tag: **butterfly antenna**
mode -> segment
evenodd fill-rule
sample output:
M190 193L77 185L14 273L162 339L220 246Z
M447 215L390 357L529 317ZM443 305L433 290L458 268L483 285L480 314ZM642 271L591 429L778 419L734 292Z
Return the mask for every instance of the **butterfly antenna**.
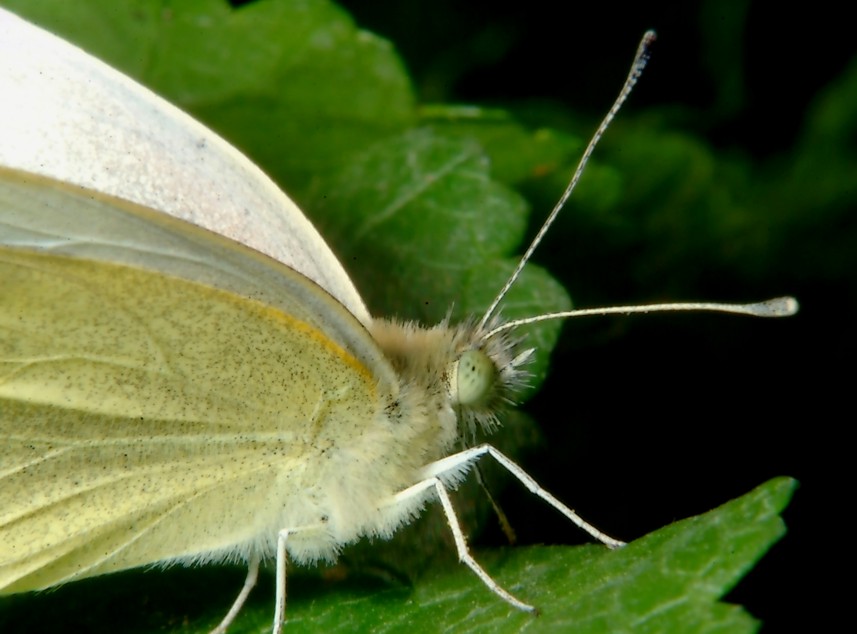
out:
M482 318L479 324L480 329L484 328L496 312L498 307L516 280L569 198L576 186L595 147L614 118L630 94L647 64L650 53L649 49L652 42L657 38L654 30L649 30L644 35L639 45L628 75L620 92L610 109L596 130L582 155L571 179L564 192L543 224L519 262L515 270L504 285Z
M503 323L484 335L485 340L501 332L541 321L600 315L663 312L715 312L736 314L767 318L787 317L796 314L800 308L796 298L785 296L760 302L741 304L702 302L666 303L579 309L533 316Z

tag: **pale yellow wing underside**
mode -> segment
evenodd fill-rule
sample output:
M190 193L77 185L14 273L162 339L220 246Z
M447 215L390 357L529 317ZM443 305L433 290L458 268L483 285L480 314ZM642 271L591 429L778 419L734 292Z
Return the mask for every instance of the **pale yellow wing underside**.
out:
M320 450L318 434L336 438L344 430L321 427L367 422L377 411L386 365L365 365L376 355L371 338L354 319L348 328L347 313L312 324L292 314L301 306L309 319L314 302L335 302L301 275L224 239L181 223L163 228L156 213L42 179L27 179L16 173L0 172L0 593L23 591L170 558L216 558L226 548L236 557L276 537L278 514L304 486L307 451ZM269 304L223 289L257 273L265 279L282 272L281 283L265 290ZM220 289L168 275L157 269L161 257L178 271L219 282ZM187 244L151 251L146 234L186 238ZM118 227L90 240L64 228L89 224ZM103 260L85 259L74 249L99 241ZM330 321L341 320L341 333L329 336ZM343 344L353 341L363 359ZM294 297L308 293L309 307Z

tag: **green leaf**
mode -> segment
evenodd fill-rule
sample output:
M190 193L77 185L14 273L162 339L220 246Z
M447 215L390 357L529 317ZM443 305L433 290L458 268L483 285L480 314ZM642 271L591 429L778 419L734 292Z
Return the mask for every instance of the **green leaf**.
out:
M797 483L789 478L778 478L706 514L677 522L612 552L602 546L509 548L475 553L477 558L500 584L520 598L538 606L538 616L514 610L490 593L466 567L442 556L414 583L395 579L395 571L357 572L339 568L313 578L297 572L289 578L288 632L502 632L649 633L662 632L742 634L755 631L759 623L738 606L718 602L786 530L779 514L786 507ZM13 597L0 617L2 630L25 634L45 630L58 617L69 631L109 632L115 629L114 608L122 615L123 631L204 632L215 625L229 606L229 585L237 592L242 579L239 571L209 574L210 584L199 582L207 576L199 571L131 573L77 583L47 595ZM266 632L272 617L271 577L266 575L230 632L234 634Z
M405 130L416 116L410 82L398 57L388 42L357 28L347 14L327 0L254 3L235 10L222 0L184 0L178 4L163 0L140 0L118 3L107 0L67 3L48 0L21 2L6 0L3 4L87 50L208 124L245 152L295 197L311 177L342 160L351 152L386 135Z
M580 138L572 137L553 128L541 126L533 130L524 125L510 111L493 108L439 104L433 104L419 108L420 122L438 132L453 137L477 140L491 158L492 175L505 182L519 184L538 179L556 171L558 166L566 167L563 163L568 157L579 158L584 145ZM564 188L570 174L563 171L562 176Z
M322 607L320 598L305 609L292 609L289 625L294 631L348 631L348 626L367 631L445 631L468 632L569 631L582 634L604 632L754 632L756 621L737 607L717 602L786 531L779 514L789 501L796 482L784 478L768 482L748 494L706 514L676 523L612 552L600 546L519 548L480 554L480 559L499 583L524 600L534 602L541 614L536 617L513 610L491 595L464 567L458 572L436 570L416 584L401 606L404 591L370 592L353 589Z

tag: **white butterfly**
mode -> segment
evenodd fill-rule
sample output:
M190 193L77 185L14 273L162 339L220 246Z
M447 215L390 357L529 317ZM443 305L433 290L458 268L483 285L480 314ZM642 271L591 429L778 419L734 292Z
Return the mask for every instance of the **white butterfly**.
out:
M22 592L155 562L248 561L246 585L216 632L230 625L255 582L261 560L277 557L277 598L273 631L279 632L285 613L285 558L301 563L334 558L340 547L366 536L386 537L413 518L432 498L441 501L460 557L496 595L522 610L534 609L499 586L470 555L448 494L480 456L490 455L531 490L610 548L623 544L595 529L533 481L523 470L488 444L456 450L475 427L491 428L498 410L518 388L530 351L518 349L511 333L520 324L578 314L713 309L767 316L793 313L797 306L791 298L758 305L689 304L601 309L502 323L494 316L516 273L483 317L454 327L444 323L432 328L373 318L339 262L300 210L253 164L215 134L126 77L69 44L0 9L0 415L0 593ZM611 119L643 68L649 33L639 51L624 91L606 119ZM608 121L604 123L584 156L583 164ZM542 232L520 263L527 262ZM547 229L568 193L545 224Z

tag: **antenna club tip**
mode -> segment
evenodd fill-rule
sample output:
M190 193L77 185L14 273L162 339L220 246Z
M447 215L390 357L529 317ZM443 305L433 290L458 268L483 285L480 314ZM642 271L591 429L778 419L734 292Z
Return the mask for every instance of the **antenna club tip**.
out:
M788 296L772 299L764 303L769 315L775 317L785 317L795 315L799 310L799 303L794 297Z
M646 44L650 44L657 39L657 32L653 29L648 29L643 36L643 40Z

